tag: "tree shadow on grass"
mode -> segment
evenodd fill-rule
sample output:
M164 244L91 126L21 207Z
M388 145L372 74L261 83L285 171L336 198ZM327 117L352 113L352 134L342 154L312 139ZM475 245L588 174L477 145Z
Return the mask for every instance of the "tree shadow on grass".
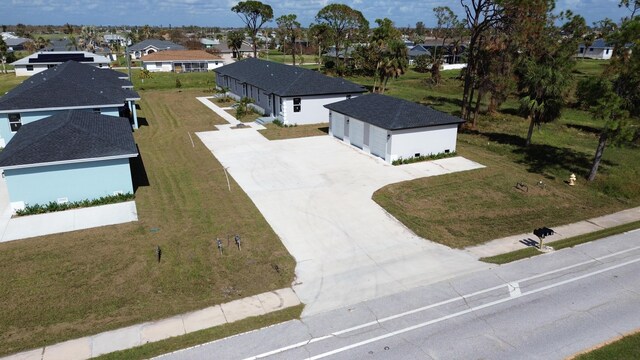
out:
M519 136L510 134L496 133L485 133L474 130L466 130L470 133L481 135L486 137L490 141L515 147L510 151L517 156L516 162L527 166L527 171L533 173L542 174L549 178L553 178L553 173L560 169L565 169L576 174L576 175L586 177L591 169L593 158L593 154L588 154L576 151L570 148L563 148L546 144L539 144L533 143L525 148L526 138ZM618 164L609 160L601 159L602 170L605 172L607 167L615 166Z
M579 131L591 134L598 135L601 133L601 129L600 129L593 127L584 125L572 124L566 124L566 127L573 129L575 129Z

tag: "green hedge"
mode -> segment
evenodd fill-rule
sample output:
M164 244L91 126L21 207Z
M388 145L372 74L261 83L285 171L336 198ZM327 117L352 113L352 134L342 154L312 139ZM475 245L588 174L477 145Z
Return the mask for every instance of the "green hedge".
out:
M409 164L418 162L434 160L446 158L453 157L457 156L457 154L454 150L454 152L445 153L431 154L422 156L407 158L406 159L400 158L392 162L392 165L396 165Z
M128 201L134 199L134 194L130 193L126 193L122 194L106 196L91 200L87 199L73 202L62 203L50 202L47 204L40 204L28 205L22 210L16 210L16 216L22 216L49 213L51 212L62 211L76 208L80 208L104 205Z

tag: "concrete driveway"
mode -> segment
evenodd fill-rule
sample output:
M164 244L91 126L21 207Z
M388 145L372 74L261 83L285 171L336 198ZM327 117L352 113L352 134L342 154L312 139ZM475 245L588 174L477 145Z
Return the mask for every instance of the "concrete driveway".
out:
M273 141L268 141L253 129L201 132L198 136L250 197L297 261L295 291L306 306L304 315L309 315L402 291L487 267L470 254L443 246L420 238L387 213L371 199L374 191L388 184L412 179L480 168L481 165L460 157L396 167L367 155L329 136Z

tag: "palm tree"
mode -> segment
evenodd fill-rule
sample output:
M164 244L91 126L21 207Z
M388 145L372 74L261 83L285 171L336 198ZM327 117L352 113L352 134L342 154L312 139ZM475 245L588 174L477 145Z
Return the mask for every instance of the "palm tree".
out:
M244 31L239 30L237 31L232 31L227 34L227 45L233 52L233 58L240 58L240 55L238 50L240 49L243 43L245 35L244 36Z
M530 59L524 63L524 69L521 79L521 86L524 88L521 94L520 105L521 112L530 119L530 123L526 140L526 146L530 145L534 126L553 121L560 117L561 110L564 105L564 97L570 81L572 63L561 57L554 57L549 54L537 61Z
M74 36L69 36L68 39L67 50L72 50L70 49L78 50L79 43L78 39Z

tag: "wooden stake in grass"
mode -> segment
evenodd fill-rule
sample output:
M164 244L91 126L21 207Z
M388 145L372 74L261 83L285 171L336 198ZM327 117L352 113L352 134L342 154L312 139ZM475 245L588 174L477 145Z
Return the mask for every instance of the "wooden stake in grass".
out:
M162 251L159 245L158 244L156 248L156 252L157 262L159 263L161 262L162 252Z
M222 242L218 237L217 242L217 247L221 256L223 253L223 249Z

